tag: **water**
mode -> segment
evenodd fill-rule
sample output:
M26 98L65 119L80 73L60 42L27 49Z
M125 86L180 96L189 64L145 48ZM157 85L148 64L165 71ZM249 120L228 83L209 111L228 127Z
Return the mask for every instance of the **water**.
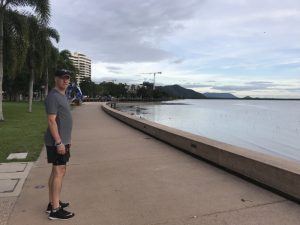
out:
M124 104L120 109L142 118L182 130L195 134L203 136L230 144L239 146L269 154L275 155L295 160L300 161L300 101L284 101L254 100L177 100L158 104L140 103Z

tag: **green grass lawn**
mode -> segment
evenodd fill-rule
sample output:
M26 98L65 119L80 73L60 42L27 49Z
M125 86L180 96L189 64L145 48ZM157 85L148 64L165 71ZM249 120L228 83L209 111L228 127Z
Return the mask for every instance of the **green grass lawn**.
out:
M21 161L36 161L40 154L43 145L44 139L44 133L46 129L47 125L47 119L46 114L44 108L44 104L41 102L33 102L32 114L28 112L28 103L3 102L4 122L0 122L0 162L10 162L13 160L6 160L7 156L12 153L28 152L28 157L24 160L18 160Z

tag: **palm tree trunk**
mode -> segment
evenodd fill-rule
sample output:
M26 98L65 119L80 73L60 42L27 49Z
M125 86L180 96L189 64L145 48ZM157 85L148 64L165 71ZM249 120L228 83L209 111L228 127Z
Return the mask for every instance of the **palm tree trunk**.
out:
M45 98L48 94L48 91L49 81L48 68L46 68L46 78L45 91Z
M3 95L2 90L3 90L2 86L3 78L3 12L0 8L0 121L4 121L3 111L2 107Z
M29 85L29 105L28 112L30 112L31 114L32 110L32 105L33 95L33 91L34 75L34 71L33 67L31 67L31 71Z

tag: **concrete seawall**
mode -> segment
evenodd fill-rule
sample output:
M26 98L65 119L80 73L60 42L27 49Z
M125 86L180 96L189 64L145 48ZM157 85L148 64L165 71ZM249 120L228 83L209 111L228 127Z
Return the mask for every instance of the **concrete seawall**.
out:
M107 104L102 104L102 109L107 113L121 121L154 137L178 148L193 154L211 162L219 166L257 182L295 201L300 202L300 163L277 157L264 154L247 149L238 147L196 135L149 121L135 117L111 108Z

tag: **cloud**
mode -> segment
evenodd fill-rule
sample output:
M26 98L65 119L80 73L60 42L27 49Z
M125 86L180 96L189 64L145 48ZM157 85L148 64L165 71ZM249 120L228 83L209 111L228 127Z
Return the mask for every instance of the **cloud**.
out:
M300 58L292 58L294 59L289 59L285 61L279 63L279 65L291 65L300 66Z
M250 85L273 85L273 82L267 81L251 81L249 82L245 82L245 84Z
M293 92L300 92L300 88L285 88L287 89L283 89L285 90ZM299 96L300 98L300 93Z
M279 83L281 82L276 83L267 81L251 81L249 82L245 82L244 84L240 85L217 85L212 87L212 89L219 91L230 92L243 92L247 91L249 92L256 93L253 91L260 92L264 91L262 92L268 93L272 92L274 93L278 93L282 92L289 93L295 97L300 91L300 88L296 86L298 85L293 86L292 84L284 83ZM299 93L298 98L300 95ZM289 96L284 96L287 97Z
M134 80L130 78L121 78L114 76L106 76L104 77L92 79L94 80L92 81L96 83L107 82L122 83L126 84L135 83L135 80Z
M121 67L111 66L107 66L106 68L109 72L114 73L118 73L116 74L121 73L121 69L123 69Z
M265 90L275 87L273 86L277 86L272 82L264 81L250 81L252 82L247 82L243 84L245 85L222 85L218 86L218 85L212 87L212 89L218 90L221 91L250 91L261 90Z
M194 83L190 84L192 83L188 83L184 84L181 84L182 87L190 89L199 88L204 88L211 87L211 85L204 84Z
M195 0L191 0L184 2L181 0L167 0L163 1L151 0L146 1L134 0L122 1L124 0L89 0L88 3L84 1L64 0L66 1L53 0L54 13L52 23L56 25L59 31L62 35L62 45L74 51L76 45L77 50L83 52L96 61L113 62L157 62L174 56L172 53L165 50L160 47L160 43L161 39L183 27L180 22L190 19L201 5L203 1Z
M94 80L106 77L122 77L122 79L137 80L136 74L155 71L162 71L163 75L158 77L158 81L166 84L177 83L181 85L200 87L205 80L215 80L210 83L215 90L244 92L251 91L251 96L256 90L258 94L276 92L280 86L276 80L299 80L300 66L300 28L300 5L299 0L269 0L265 1L255 0L185 0L150 0L146 1L136 0L91 0L87 1L75 0L52 0L52 26L58 30L61 36L60 49L67 49L85 54L92 59L92 76ZM291 82L281 88L296 88ZM258 83L242 83L248 80L252 80ZM297 90L291 89L290 93L295 95ZM260 81L261 80L268 80L274 84ZM146 79L141 77L138 82Z
M184 62L184 59L176 59L178 60L174 60L172 63L176 64L180 64Z
M110 66L105 67L109 70L117 70L117 71L121 70L121 67L111 66Z

